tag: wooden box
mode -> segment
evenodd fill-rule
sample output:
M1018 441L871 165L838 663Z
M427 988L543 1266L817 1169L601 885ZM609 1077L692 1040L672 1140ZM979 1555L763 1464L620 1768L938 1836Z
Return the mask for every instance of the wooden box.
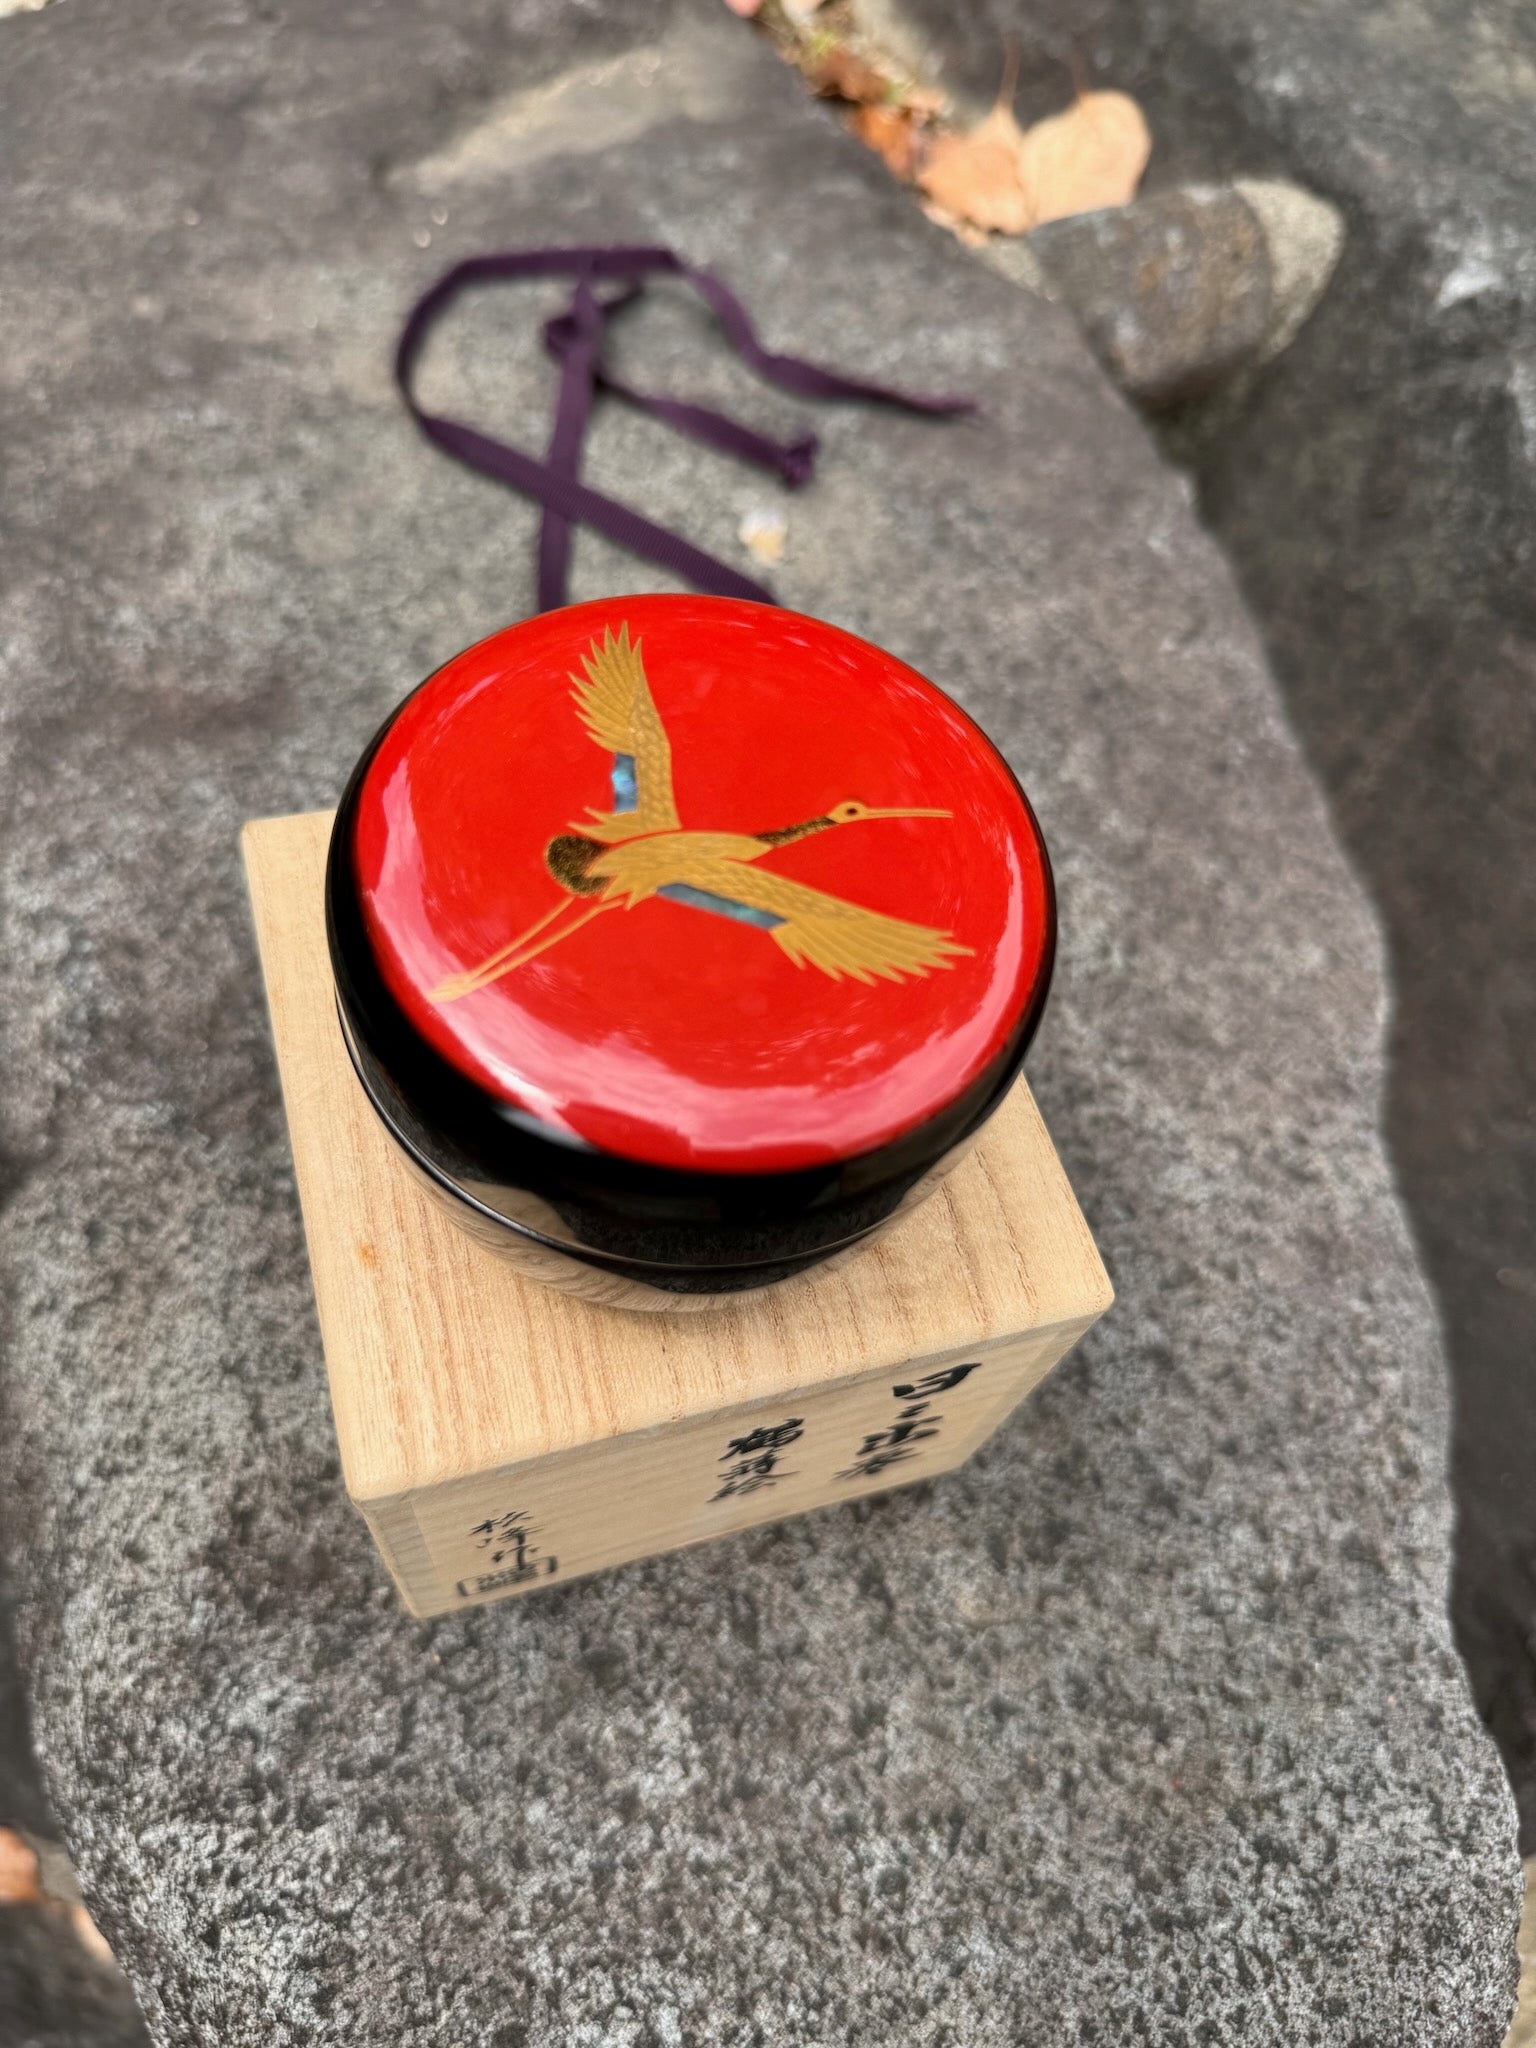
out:
M306 1228L344 1479L412 1613L425 1616L536 1589L606 1567L932 1476L962 1463L1110 1304L1112 1288L1027 1087L1021 1080L973 1150L929 1200L854 1257L710 1310L673 1316L600 1307L535 1284L463 1231L417 1186L363 1095L340 1038L324 931L323 878L330 814L312 814L249 824L244 849Z

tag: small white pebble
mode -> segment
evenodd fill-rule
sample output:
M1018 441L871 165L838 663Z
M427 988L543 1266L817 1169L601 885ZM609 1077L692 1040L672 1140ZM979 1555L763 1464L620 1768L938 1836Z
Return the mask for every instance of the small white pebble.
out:
M418 248L425 249L430 246L432 238L430 230L423 228L419 228L413 232L413 240Z
M738 530L739 539L752 554L766 564L775 564L782 560L787 542L787 519L777 510L756 509L744 515Z
M198 211L189 208L184 212L183 217L184 224L189 227L194 227L200 224L200 215Z
M440 227L446 225L448 218L448 211L445 207L437 206L432 209L430 217L435 226Z

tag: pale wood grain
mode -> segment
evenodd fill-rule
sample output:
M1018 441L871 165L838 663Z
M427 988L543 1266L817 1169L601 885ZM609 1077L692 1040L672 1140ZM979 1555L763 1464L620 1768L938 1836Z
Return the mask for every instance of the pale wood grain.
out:
M559 1527L560 1578L927 1475L960 1462L1111 1302L1110 1284L1027 1087L1021 1081L973 1150L930 1200L857 1256L704 1313L670 1316L603 1308L534 1284L466 1233L415 1183L356 1082L340 1036L324 935L323 884L329 813L249 824L243 841L347 1487L417 1612L462 1603L469 1529L485 1515L530 1504L544 1532ZM943 1398L942 1437L878 1480L838 1481L834 1473L893 1413L892 1381L971 1356L986 1363ZM738 1500L710 1501L720 1448L753 1419L792 1414L806 1423L791 1477Z

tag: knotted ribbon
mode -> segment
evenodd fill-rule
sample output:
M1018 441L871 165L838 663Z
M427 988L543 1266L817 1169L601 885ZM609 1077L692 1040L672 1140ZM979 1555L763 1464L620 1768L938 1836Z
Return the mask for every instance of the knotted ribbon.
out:
M452 266L411 309L398 343L394 371L406 404L424 434L448 455L534 499L544 508L537 551L537 607L541 612L565 604L573 528L583 523L705 592L774 603L773 591L632 508L580 481L581 449L596 394L603 391L694 439L775 473L792 489L804 485L812 475L819 442L809 431L782 442L707 406L637 389L615 375L602 357L606 325L642 294L647 277L672 276L689 283L711 308L732 348L763 379L804 398L872 401L931 416L974 412L968 397L911 394L769 350L760 341L740 300L715 274L687 263L665 246L556 248L478 255ZM541 461L467 424L427 411L413 394L414 369L431 327L460 291L474 284L564 276L576 280L568 309L545 322L542 339L562 372L547 455ZM605 297L598 288L607 282L619 287Z

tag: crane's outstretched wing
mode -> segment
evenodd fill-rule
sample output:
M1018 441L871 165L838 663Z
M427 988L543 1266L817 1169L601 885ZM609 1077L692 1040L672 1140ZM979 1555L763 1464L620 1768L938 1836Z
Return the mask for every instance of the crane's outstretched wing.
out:
M753 910L771 913L779 920L767 933L796 965L811 964L837 980L846 975L867 983L877 978L896 980L951 966L954 958L972 952L948 933L876 912L756 866L725 859L699 859L688 864L687 881L699 890Z
M592 811L591 818L574 825L573 829L606 842L680 828L673 792L670 744L649 689L638 640L632 643L625 623L616 639L609 629L584 660L585 678L571 675L575 703L589 738L614 755L613 774L614 805L611 812Z

